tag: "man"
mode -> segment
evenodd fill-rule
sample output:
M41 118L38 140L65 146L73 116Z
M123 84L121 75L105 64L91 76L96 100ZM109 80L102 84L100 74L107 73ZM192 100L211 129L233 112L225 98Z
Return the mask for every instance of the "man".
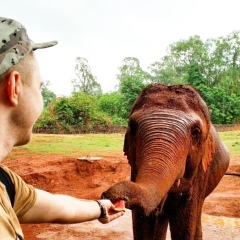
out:
M19 23L13 20L0 17L0 161L1 163L14 146L24 145L29 142L31 135L33 125L41 113L43 108L43 102L40 90L43 84L40 74L37 60L34 54L34 50L54 46L58 42L50 42L38 44L33 43L28 37L25 28ZM1 169L9 176L11 181L14 185L15 193L13 206L12 206L6 186L0 181L0 239L23 239L23 234L19 223L40 223L45 222L68 223L76 223L98 219L103 223L107 223L123 215L123 213L117 213L113 212L114 206L109 200L102 200L96 201L92 200L80 200L69 196L53 194L35 188L25 183L18 175L1 165Z

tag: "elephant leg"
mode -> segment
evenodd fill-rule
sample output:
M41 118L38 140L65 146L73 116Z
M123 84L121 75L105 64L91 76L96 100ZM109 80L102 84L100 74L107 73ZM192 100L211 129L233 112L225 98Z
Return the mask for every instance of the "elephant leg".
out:
M152 214L151 215L147 217L143 215L138 212L133 210L132 212L133 226L133 230L134 240L165 240L166 238L167 229L168 223L168 219L165 217L157 217L156 215Z
M195 239L202 240L200 231L201 229L199 223L199 215L201 215L198 210L199 209L195 209L191 206L187 205L187 207L183 209L183 208L176 211L174 215L172 213L169 218L170 228L172 240L197 240Z
M196 191L191 194L191 198L188 195L179 197L174 196L169 196L167 204L167 210L169 217L169 221L172 240L202 240L201 217L201 213L204 200L203 196Z
M197 225L195 236L194 240L202 240L202 229L201 218L201 214L199 214Z
M167 217L161 216L157 218L157 221L155 225L155 229L154 234L155 238L153 239L160 240L165 240L166 238L168 225L169 221Z

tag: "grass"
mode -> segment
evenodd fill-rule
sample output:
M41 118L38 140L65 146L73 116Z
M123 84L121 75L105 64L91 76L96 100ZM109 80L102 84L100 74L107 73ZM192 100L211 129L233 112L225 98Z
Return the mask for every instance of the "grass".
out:
M240 130L238 130L236 131L220 132L219 135L222 140L226 145L228 149L231 156L240 155Z
M123 147L124 139L124 134L84 134L82 135L33 135L33 136L29 144L19 147L15 147L16 150L20 149L24 149L28 152L42 155L53 154L59 154L69 156L73 156L79 153L86 152L90 152L94 155L94 151L103 153L107 151L116 151L114 150L122 151ZM220 137L226 145L229 150L231 156L240 155L240 131L219 132ZM15 153L11 153L12 156Z
M41 154L45 155L48 154L59 154L69 156L73 156L79 152L86 152L91 151L91 152L95 150L104 152L105 151L118 150L123 148L124 134L84 134L82 135L33 135L30 143L24 146L19 147L15 147L15 149L24 149L29 152Z

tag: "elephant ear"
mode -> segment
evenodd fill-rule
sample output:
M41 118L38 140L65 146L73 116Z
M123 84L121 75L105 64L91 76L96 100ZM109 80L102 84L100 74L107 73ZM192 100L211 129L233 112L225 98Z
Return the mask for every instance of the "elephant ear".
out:
M202 161L202 165L204 172L206 172L209 166L212 159L212 156L215 151L215 147L213 137L211 133L211 131L210 131L207 138L204 150Z
M128 135L128 131L125 135L124 144L124 149L123 147L124 155L129 156L129 144Z
M123 152L124 150L124 155L127 156L128 162L129 163L132 168L133 166L133 162L134 162L133 158L134 159L132 151L133 151L134 146L132 146L134 141L132 141L130 139L130 134L128 130L125 135L124 145ZM130 142L131 142L131 146L130 147Z

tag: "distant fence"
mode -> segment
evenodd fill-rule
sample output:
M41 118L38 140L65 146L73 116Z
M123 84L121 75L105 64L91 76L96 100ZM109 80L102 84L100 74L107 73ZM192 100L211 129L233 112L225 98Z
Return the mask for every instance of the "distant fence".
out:
M78 127L71 127L71 128L66 130L59 128L48 127L46 128L34 128L33 131L35 133L55 134L74 134L93 133L125 133L127 129L127 127L121 126L111 126L111 127L104 129L97 129L90 131L89 132ZM233 124L219 125L215 124L214 126L215 126L218 132L231 131L233 131L240 130L240 124Z
M75 134L94 133L116 133L125 133L127 128L128 127L122 126L112 126L104 128L96 128L89 130L86 128L84 128L73 126L68 127L70 128L64 129L58 126L58 128L49 126L50 127L43 127L33 128L33 133L53 134Z
M213 126L215 126L218 132L231 131L233 131L240 130L240 124L230 124L220 125L216 124Z

